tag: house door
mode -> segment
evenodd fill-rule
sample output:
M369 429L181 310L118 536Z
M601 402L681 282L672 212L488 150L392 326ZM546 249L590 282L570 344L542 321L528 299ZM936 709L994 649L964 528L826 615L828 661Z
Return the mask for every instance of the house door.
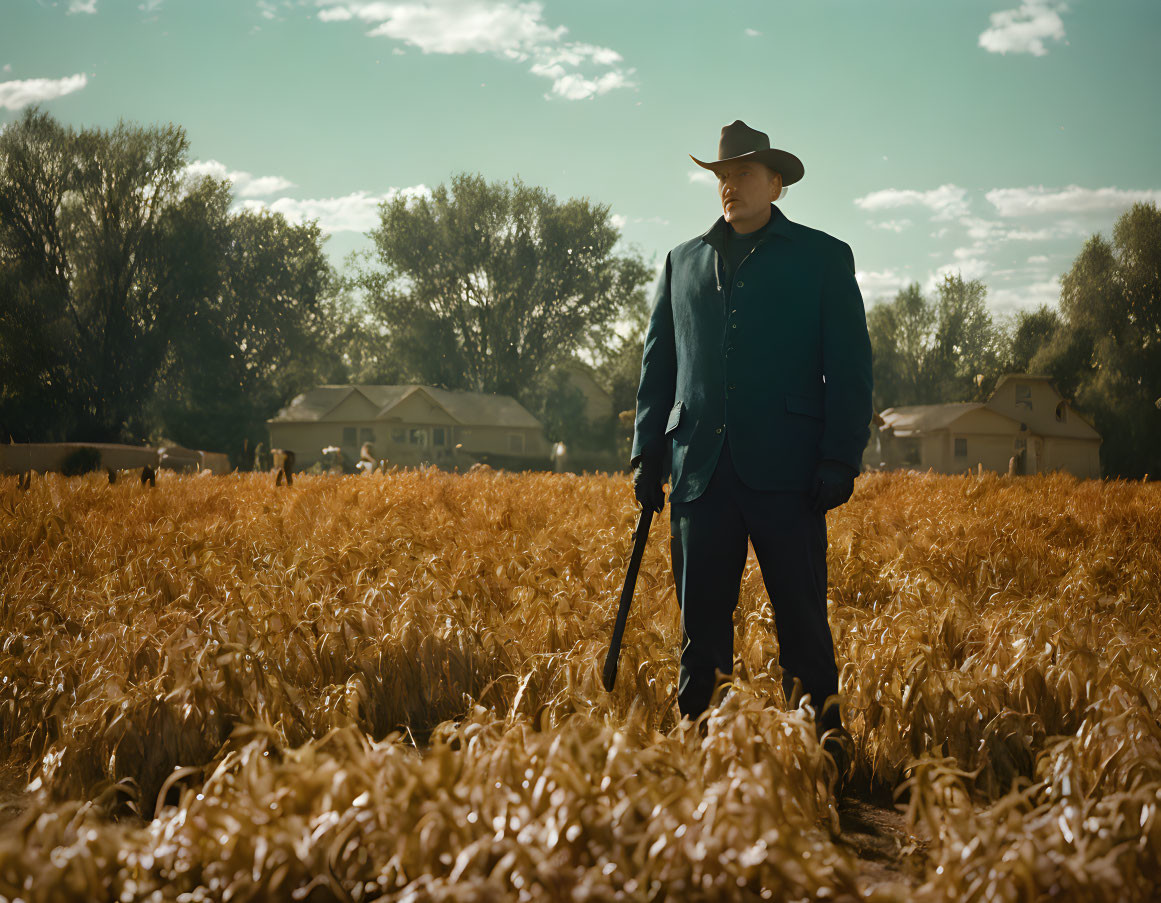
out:
M1023 438L1017 438L1014 443L1015 473L1019 475L1024 475L1028 473L1027 450L1027 441Z

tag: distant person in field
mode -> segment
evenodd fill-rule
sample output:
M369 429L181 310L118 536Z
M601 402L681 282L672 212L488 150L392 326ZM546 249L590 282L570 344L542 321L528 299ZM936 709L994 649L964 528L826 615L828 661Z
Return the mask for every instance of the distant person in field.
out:
M566 445L563 441L559 440L552 446L552 457L554 468L554 472L559 473L565 472L568 468L568 450Z
M365 475L373 473L378 464L374 454L373 444L369 441L362 444L360 451L360 460L356 463L356 468L359 473Z
M844 733L837 699L838 677L826 606L826 512L850 498L872 419L871 347L851 247L826 233L791 221L775 203L785 187L802 179L805 167L794 154L770 147L769 137L738 120L722 129L716 162L693 161L716 174L723 215L703 234L674 248L666 258L644 343L631 459L636 497L642 505L660 513L664 505L664 480L670 475L671 529L683 634L678 691L679 711L693 719L710 705L717 673L730 675L733 664L733 617L750 540L754 547L774 611L786 697L793 704L807 692L818 714L817 729L834 751Z

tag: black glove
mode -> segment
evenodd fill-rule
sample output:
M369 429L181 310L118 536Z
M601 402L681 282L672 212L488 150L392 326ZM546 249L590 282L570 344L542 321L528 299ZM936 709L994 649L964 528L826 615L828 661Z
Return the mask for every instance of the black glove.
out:
M662 485L661 462L660 458L642 457L638 462L633 477L633 485L636 498L643 508L652 510L657 513L661 512L664 506L665 496Z
M851 497L857 472L847 464L831 459L823 459L817 466L813 485L810 496L810 503L815 510L821 513L844 504Z

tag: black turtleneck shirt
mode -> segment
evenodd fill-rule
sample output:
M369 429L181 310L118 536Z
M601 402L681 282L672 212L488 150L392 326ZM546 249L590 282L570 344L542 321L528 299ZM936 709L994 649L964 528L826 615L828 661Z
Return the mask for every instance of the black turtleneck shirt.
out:
M726 232L726 252L725 257L726 295L728 300L734 283L734 275L739 265L749 254L753 249L758 241L764 237L774 219L774 214L771 210L771 216L768 222L757 230L743 234L736 232L732 225L728 225Z

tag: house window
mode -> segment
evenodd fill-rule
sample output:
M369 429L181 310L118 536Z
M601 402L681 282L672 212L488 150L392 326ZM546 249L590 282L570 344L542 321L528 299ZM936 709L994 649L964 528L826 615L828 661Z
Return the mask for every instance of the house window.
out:
M955 437L954 442L954 453L955 457L967 457L967 437Z
M1028 410L1032 410L1031 386L1026 384L1017 383L1015 388L1016 406L1024 405Z
M342 433L342 446L349 447L356 445L356 427L344 427Z
M446 436L444 428L437 427L432 430L432 442L433 446L442 447L446 445Z
M523 453L525 449L524 435L520 433L510 433L508 436L508 448L510 453Z
M427 445L427 432L425 428L412 428L409 432L409 444L416 445L423 447Z
M1059 422L1066 422L1066 406L1064 402L1060 402L1056 408L1056 420Z
M401 445L406 443L407 439L406 430L402 428L391 428L391 440L393 443Z
M375 440L373 428L362 428L360 431L360 443L374 442Z
M918 438L913 438L910 437L901 439L901 443L902 461L904 465L909 465L918 466L921 461L920 443Z

